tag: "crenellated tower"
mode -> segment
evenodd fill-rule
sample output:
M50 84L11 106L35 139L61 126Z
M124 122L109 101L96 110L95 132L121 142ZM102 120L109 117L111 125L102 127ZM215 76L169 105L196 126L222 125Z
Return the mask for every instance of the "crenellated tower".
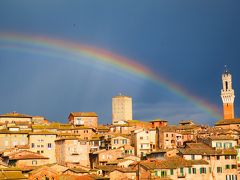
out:
M234 117L234 97L235 99L234 91L232 87L232 76L228 70L226 66L225 65L225 69L223 74L222 75L222 79L223 87L221 91L221 96L223 103L223 111L224 119L233 119Z

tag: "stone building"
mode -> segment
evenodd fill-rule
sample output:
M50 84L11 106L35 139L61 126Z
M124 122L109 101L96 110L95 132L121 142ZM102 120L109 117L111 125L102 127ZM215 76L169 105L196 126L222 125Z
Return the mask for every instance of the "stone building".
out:
M41 131L37 132L30 132L29 135L29 142L30 150L34 152L38 153L44 156L49 158L49 163L56 163L55 146L55 142L57 135L56 133L48 131Z
M79 138L74 137L70 137L68 138L61 138L56 140L56 155L57 153L56 159L57 163L64 166L82 166L89 167L90 165L89 159L90 147L89 141L79 139Z
M68 117L69 123L74 125L81 126L85 126L95 128L99 127L98 126L98 115L94 112L71 112Z
M123 123L129 120L132 120L132 97L128 96L126 96L119 94L121 95L115 96L112 99L112 124L116 124Z

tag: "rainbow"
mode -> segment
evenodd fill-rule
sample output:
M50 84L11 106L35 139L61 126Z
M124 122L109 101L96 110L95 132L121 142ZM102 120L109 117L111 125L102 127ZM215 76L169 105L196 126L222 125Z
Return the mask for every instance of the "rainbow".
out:
M142 78L147 79L155 83L163 88L167 89L176 95L185 99L195 104L197 108L198 108L209 114L216 119L221 117L217 107L202 99L189 93L186 89L174 83L154 72L150 69L134 60L113 53L103 49L90 46L73 42L68 41L63 39L56 39L44 36L29 35L13 33L6 33L0 32L0 50L11 50L20 51L37 54L42 54L46 56L52 56L62 58L64 54L66 57L67 55L66 59L70 59L79 61L83 61L78 57L81 56L87 57L94 62L100 62L106 65L109 65L113 67L121 70L126 71L134 75Z

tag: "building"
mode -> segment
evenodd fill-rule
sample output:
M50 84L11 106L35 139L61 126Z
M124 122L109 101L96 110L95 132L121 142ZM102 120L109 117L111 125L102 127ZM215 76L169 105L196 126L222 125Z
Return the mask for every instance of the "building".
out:
M44 156L49 158L49 163L56 163L55 148L55 142L57 134L53 132L47 131L44 131L40 132L30 132L29 135L29 141L30 149L31 151L36 152Z
M234 129L238 130L240 126L240 118L236 118L232 119L222 119L218 121L215 123L215 127L226 129Z
M111 138L111 148L113 149L117 149L122 146L126 145L130 145L131 144L130 139L131 138L125 135L115 135L115 136Z
M234 91L232 87L232 77L230 73L226 67L225 65L225 70L223 74L222 75L222 79L223 87L221 91L221 96L223 103L223 115L224 119L234 119L234 97L235 99Z
M71 112L68 118L69 122L70 123L74 125L82 126L86 126L96 128L98 127L98 115L94 112Z
M160 149L169 149L176 148L183 145L182 134L177 132L177 127L173 126L165 126L167 127L157 128L156 136L156 140L157 148Z
M112 124L116 124L123 123L129 120L132 120L133 116L132 115L132 97L128 96L126 96L119 94L121 95L115 96L112 99Z
M56 156L57 163L64 166L77 166L79 165L88 167L90 166L89 159L90 148L89 141L83 140L74 137L70 137L68 138L62 138L55 141L56 143L56 154L58 154L58 156Z
M209 167L208 171L212 172L210 177L209 175L209 179L215 179L220 180L231 179L236 180L237 178L237 161L236 157L237 155L237 151L231 148L225 149L216 149L202 143L187 143L186 147L183 149L179 149L179 153L184 159L189 160L204 160L208 162L209 163Z
M156 135L156 131L154 130L150 130L138 129L140 130L135 130L133 133L133 144L135 148L135 155L139 157L143 157L148 153L152 151L156 150L156 141L155 139Z
M14 111L14 112L3 114L0 115L0 123L3 124L13 123L20 122L26 122L30 124L32 123L32 116L24 114L21 114Z
M31 169L31 166L33 170L34 169L33 167L37 166L41 166L49 163L48 159L50 158L46 157L45 157L37 153L25 150L23 150L21 151L14 152L7 154L8 155L2 157L6 163L10 165L11 166L13 166L24 169L25 168Z
M15 146L22 145L28 145L28 135L29 131L25 131L21 130L17 131L1 130L0 131L0 149L1 151L9 148L14 148Z
M209 167L209 163L207 161L203 160L186 160L180 157L175 156L175 157L168 158L161 160L151 160L143 161L139 163L139 175L138 179L181 179L190 180L194 179L199 180L210 180L214 178L211 178L211 171Z
M130 180L136 180L136 170L131 168L118 168L116 169L109 173L111 174L109 176L111 180L121 180L125 179Z
M0 179L11 180L28 180L28 178L21 173L23 172L19 169L13 168L4 168L0 169Z
M123 157L123 153L122 150L118 149L112 149L108 150L101 150L91 153L90 154L90 160L91 168L95 168L100 165L105 165L110 162L117 160L119 158Z

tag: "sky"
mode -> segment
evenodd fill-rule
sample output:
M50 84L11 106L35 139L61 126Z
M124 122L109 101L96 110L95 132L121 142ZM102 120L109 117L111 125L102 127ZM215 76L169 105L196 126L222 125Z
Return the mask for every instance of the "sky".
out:
M190 119L197 123L213 125L222 115L222 104L220 93L222 87L221 76L226 64L233 77L233 87L235 91L235 115L239 118L240 110L240 74L239 70L240 62L240 13L239 9L240 1L235 0L170 0L153 1L137 0L105 0L101 1L93 0L83 1L71 0L36 1L30 0L0 0L0 114L15 111L25 114L40 115L51 121L67 122L67 118L70 112L81 111L95 111L99 116L99 124L111 123L111 98L120 93L133 97L133 118L146 121L158 118L167 120L172 124L176 124L181 120L186 120ZM25 40L12 41L3 38L6 33L13 35L34 37L41 37L77 45L82 45L103 50L112 54L124 57L148 70L161 79L156 82L151 78L133 72L134 66L129 69L115 66L110 63L105 63L99 58L86 56L82 54L76 55L69 48L67 52L40 44L29 44ZM200 105L200 101L217 108L218 116L209 112L209 107L205 105ZM123 63L118 59L112 59L116 62ZM31 50L18 50L28 48Z

